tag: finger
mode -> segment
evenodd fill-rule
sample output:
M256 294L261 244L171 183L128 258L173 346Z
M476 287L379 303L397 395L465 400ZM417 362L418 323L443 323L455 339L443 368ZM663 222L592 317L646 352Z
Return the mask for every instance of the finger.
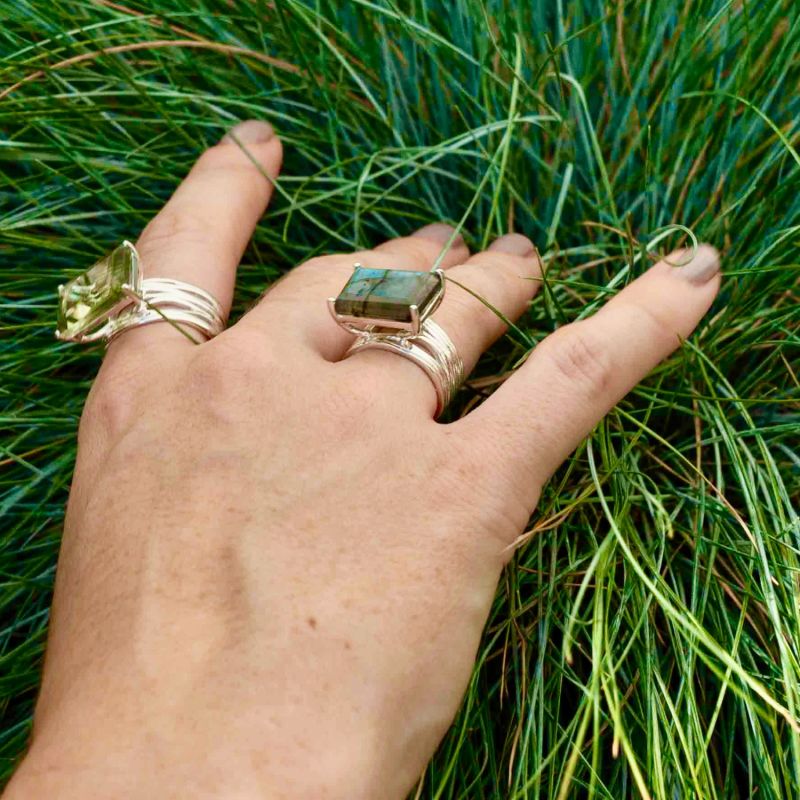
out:
M525 312L541 283L541 263L532 241L521 234L511 233L497 238L486 251L475 254L464 263L449 270L445 300L434 315L435 320L443 327L453 341L464 363L465 375L470 373L483 352L508 329L503 317L514 322Z
M440 265L444 270L467 259L469 251L461 236L454 236L454 228L443 223L434 223L420 229L410 236L389 240L372 250L314 258L293 270L271 288L259 304L238 323L243 328L254 325L273 340L299 343L330 361L339 361L355 336L340 327L332 318L327 306L327 298L337 296L353 272L353 265L358 262L368 267L428 271L441 255Z
M540 283L541 265L533 242L519 234L508 234L495 240L489 248L447 271L445 298L432 317L449 336L464 364L464 374L469 375L482 353L507 329L503 317L513 322L523 314ZM347 361L363 373L374 372L374 382L400 397L404 405L416 406L420 412L433 417L437 407L436 391L428 376L418 365L391 352L370 349L357 352Z
M497 392L474 411L455 424L483 459L490 452L502 453L496 475L504 485L515 487L531 508L536 501L536 493L558 466L613 406L686 338L709 308L719 288L719 255L710 245L701 245L692 260L684 266L673 266L664 259L626 287L591 318L564 326L536 347L524 365ZM668 258L674 264L689 255L679 251Z
M170 278L188 282L206 290L218 300L226 318L230 309L237 266L258 220L263 213L272 194L272 181L279 172L282 154L281 143L267 122L252 120L238 124L217 144L204 152L164 207L145 228L136 244L144 278ZM151 346L191 346L190 342L170 325L156 323L125 332L109 346L109 356L116 357L123 353Z

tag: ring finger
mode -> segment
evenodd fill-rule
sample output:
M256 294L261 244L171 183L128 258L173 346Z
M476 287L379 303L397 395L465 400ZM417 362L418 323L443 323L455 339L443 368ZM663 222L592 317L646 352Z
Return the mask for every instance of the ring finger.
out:
M482 353L507 330L504 318L514 321L523 314L540 283L541 267L535 248L530 240L520 234L508 234L495 240L486 251L475 254L464 262L447 270L445 297L432 317L449 336L463 362L465 375L469 375ZM375 370L374 380L385 385L388 380L397 381L397 393L402 392L404 399L417 404L432 417L437 409L436 392L429 378L417 364L394 353L375 349L365 349L354 354L348 361L356 371Z

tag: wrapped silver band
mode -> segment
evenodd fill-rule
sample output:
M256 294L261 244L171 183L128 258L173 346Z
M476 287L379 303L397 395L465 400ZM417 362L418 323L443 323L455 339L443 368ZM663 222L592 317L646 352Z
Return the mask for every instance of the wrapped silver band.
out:
M144 278L139 255L134 245L126 240L79 275L58 287L58 309L55 336L62 341L85 343L101 340L109 342L131 328L158 322L169 322L195 343L215 336L224 329L223 311L217 300L199 286L169 278Z
M221 308L217 300L211 295L195 285L173 279L161 278L151 278L142 280L140 299L127 306L118 314L109 320L102 332L107 344L124 332L132 328L159 322L173 323L179 327L187 326L199 334L205 339L210 339L219 334L224 328L224 321Z
M365 349L380 349L395 353L409 359L423 369L430 379L435 389L437 398L436 416L438 417L450 402L464 379L464 370L463 363L451 339L441 327L431 319L426 319L422 324L420 334L413 336L368 330L360 333L345 354L345 358Z

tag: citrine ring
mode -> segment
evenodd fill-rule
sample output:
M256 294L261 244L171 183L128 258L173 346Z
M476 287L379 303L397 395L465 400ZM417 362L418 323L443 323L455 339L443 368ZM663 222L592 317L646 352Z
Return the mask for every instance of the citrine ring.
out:
M75 342L111 341L122 333L132 328L164 321L172 324L175 328L193 341L198 342L197 333L204 340L215 336L224 329L223 313L218 301L206 291L190 283L166 278L145 278L142 273L139 256L134 246L127 241L73 280L59 287L59 304L56 337L61 340Z
M423 272L406 270L367 268L356 262L352 275L337 297L328 299L329 309L337 324L357 336L346 353L345 358L366 349L380 349L395 353L410 360L424 370L433 384L437 399L436 417L440 415L451 400L464 378L463 362L449 336L431 317L442 301L445 293L445 277L441 270Z

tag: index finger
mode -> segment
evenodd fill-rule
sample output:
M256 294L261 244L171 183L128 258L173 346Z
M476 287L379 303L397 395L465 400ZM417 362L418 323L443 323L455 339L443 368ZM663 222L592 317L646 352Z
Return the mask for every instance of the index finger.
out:
M143 278L171 278L195 285L209 293L218 301L225 319L230 309L237 267L257 222L265 210L273 191L272 179L278 175L282 154L281 145L270 124L262 121L248 120L235 126L219 143L205 151L162 209L145 228L137 243ZM149 344L190 347L191 343L170 325L156 323L124 332L109 345L109 355L116 360L119 354L132 351Z

